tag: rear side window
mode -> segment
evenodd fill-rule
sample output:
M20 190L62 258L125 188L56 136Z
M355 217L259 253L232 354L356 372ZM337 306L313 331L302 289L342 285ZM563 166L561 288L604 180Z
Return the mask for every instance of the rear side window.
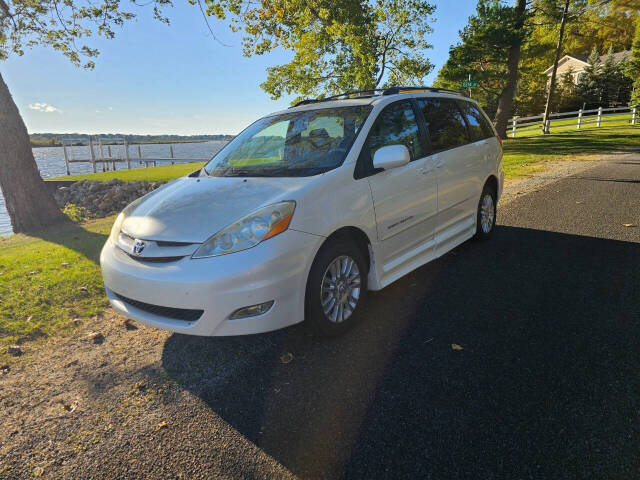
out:
M434 153L467 144L469 141L467 127L461 111L454 100L438 98L425 98L417 100L424 117Z
M380 113L370 131L366 142L362 149L355 172L355 178L362 178L378 172L373 166L373 157L376 151L382 147L390 145L405 145L409 151L412 160L424 157L424 152L416 116L410 101L399 101L388 106Z
M475 105L469 102L464 101L459 103L466 116L472 137L472 141L477 141L494 136L494 133L486 118Z

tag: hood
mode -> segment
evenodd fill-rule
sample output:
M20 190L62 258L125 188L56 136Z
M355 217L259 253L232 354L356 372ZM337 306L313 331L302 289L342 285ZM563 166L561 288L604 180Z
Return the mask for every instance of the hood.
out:
M130 211L122 226L122 231L135 238L151 240L197 243L202 243L218 231L261 207L286 200L295 200L295 193L304 186L312 181L314 177L258 177L254 178L234 177L183 177L156 190L143 198Z

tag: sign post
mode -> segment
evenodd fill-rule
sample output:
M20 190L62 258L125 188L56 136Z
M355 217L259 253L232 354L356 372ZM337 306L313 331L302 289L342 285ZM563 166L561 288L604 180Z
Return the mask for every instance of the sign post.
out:
M478 86L479 83L478 80L471 80L471 75L470 73L467 81L462 81L461 83L461 87L464 88L468 88L469 94L470 99L471 97L471 88L479 87Z

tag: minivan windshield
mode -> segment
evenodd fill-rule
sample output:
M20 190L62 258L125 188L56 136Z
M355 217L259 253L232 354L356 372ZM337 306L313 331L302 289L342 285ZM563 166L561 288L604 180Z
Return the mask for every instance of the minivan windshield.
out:
M315 175L332 169L342 164L357 135L371 110L369 105L329 108L286 113L263 118L255 122L241 133L218 153L203 169L208 176L226 177L241 176L267 176L282 177Z

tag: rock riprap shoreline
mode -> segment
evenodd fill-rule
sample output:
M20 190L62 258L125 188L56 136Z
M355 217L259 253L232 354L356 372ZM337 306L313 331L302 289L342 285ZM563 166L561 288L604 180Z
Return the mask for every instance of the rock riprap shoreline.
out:
M105 217L121 211L130 203L136 199L160 187L165 182L139 181L127 182L117 179L113 179L105 182L99 181L82 180L65 187L59 188L54 195L57 203L62 210L69 203L85 209L88 217L95 218Z

